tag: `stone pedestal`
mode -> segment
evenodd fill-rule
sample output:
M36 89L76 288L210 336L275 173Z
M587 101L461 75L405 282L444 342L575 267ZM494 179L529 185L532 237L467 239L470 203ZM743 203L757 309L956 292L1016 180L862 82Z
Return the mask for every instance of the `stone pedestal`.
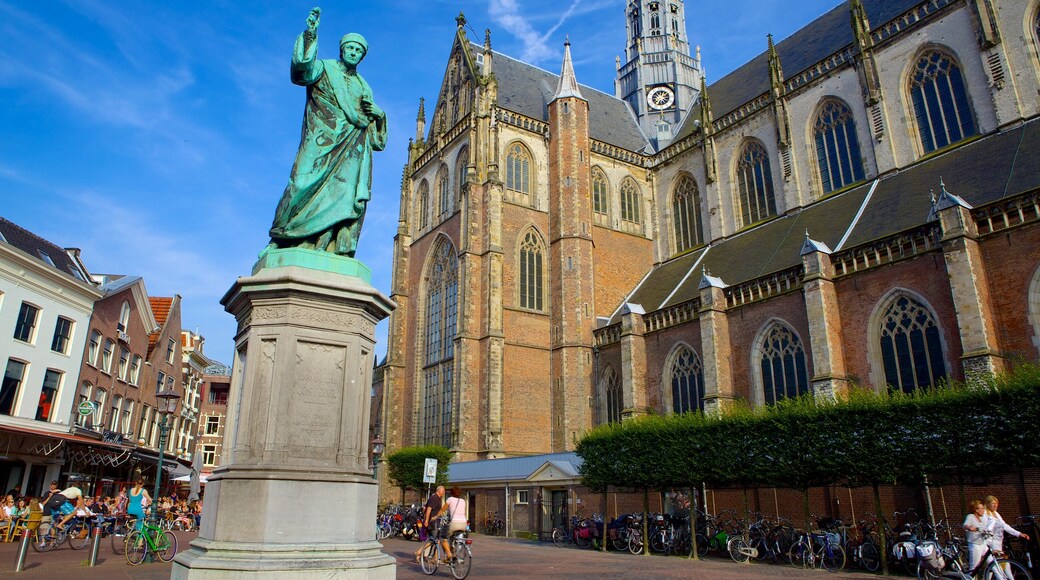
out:
M373 530L379 493L368 462L369 407L375 324L391 312L393 303L367 283L368 270L356 260L295 248L264 253L251 276L238 279L221 302L239 321L222 463L208 480L200 533L189 550L177 555L171 577L175 579L263 577L276 578L396 578L394 559L382 553Z

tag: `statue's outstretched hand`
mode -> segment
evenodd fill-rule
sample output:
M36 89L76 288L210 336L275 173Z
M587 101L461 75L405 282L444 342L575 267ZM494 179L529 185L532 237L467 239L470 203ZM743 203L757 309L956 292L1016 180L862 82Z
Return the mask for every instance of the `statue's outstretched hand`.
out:
M320 21L320 15L321 11L320 7L316 7L311 10L309 15L307 19L307 25L308 29L307 32L309 32L313 35L315 34Z

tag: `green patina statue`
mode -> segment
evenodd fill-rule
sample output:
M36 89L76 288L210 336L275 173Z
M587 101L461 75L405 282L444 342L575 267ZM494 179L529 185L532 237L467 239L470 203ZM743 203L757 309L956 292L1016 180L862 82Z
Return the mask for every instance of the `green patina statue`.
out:
M321 9L313 8L307 21L307 29L296 39L291 66L292 83L308 87L301 141L289 181L278 205L270 232L271 242L267 249L299 247L354 257L368 201L371 197L372 152L384 150L387 142L387 122L385 113L374 103L370 86L357 72L357 66L367 53L367 42L360 34L350 33L340 39L340 59L317 60L317 30Z

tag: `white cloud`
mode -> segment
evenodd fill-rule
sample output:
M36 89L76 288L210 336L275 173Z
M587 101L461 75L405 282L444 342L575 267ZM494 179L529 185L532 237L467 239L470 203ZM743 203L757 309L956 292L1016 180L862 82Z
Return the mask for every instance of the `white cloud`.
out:
M545 15L522 14L517 0L490 0L488 10L493 21L518 38L525 45L519 59L534 64L557 58L558 48L549 46L548 40L577 9L581 5L581 0L573 0L566 10L557 20L555 24L544 33L539 33L533 26L532 21Z

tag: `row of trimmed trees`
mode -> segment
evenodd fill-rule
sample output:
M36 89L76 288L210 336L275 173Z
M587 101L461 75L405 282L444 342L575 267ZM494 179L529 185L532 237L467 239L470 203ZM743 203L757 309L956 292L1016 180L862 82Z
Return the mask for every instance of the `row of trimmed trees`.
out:
M896 483L917 484L924 478L992 473L1040 466L1040 367L1026 365L1005 376L919 391L911 395L883 393L854 389L834 401L818 401L808 396L754 409L734 404L717 415L692 414L646 417L619 424L602 425L586 434L577 446L584 485L600 491L608 486L635 487L661 490L705 484L714 487L784 487L806 491L810 486L833 485L873 486L877 513L881 513L878 485Z

